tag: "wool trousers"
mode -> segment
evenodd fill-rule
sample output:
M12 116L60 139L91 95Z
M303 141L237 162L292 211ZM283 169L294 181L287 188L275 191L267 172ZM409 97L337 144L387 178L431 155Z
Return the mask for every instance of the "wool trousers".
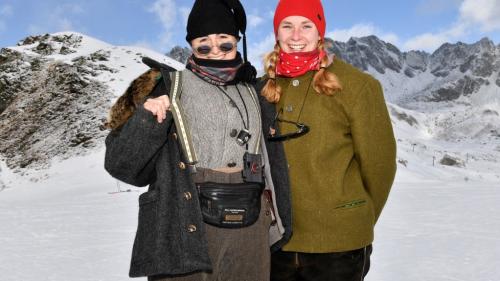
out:
M370 257L372 250L372 246L370 245L363 248L345 252L325 253L307 253L278 251L272 254L271 263L271 281L363 281L369 270L370 266Z
M148 277L148 281L269 281L270 273L270 260L269 231L270 225L272 220L270 212L270 206L264 196L261 197L261 208L258 220L250 226L242 228L230 229L217 227L204 223L208 245L209 255L213 268L213 272L200 272L179 276L154 276ZM206 169L200 169L194 177L195 182L242 183L241 173L224 173Z

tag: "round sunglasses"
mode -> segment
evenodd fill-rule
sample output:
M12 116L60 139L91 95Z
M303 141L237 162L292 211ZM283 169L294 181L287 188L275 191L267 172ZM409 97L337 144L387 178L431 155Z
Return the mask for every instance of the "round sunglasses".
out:
M225 53L230 52L235 48L236 44L234 44L230 42L226 42L219 45L218 48L220 51ZM212 50L214 46L206 45L201 45L197 47L196 50L199 54L205 55L209 54Z

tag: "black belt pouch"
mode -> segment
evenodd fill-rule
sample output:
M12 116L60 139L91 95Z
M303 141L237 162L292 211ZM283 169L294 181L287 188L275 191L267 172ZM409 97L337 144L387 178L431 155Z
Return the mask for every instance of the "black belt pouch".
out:
M200 200L200 204L204 222L217 227L226 228L240 228L250 226L258 220L261 206L261 195L264 188L262 184L254 183L221 183L205 182L197 184Z

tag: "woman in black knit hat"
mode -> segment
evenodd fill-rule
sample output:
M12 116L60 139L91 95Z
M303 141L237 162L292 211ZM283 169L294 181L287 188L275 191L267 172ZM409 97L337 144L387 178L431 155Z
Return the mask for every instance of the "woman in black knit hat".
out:
M148 280L162 281L173 280L269 281L270 261L270 245L278 245L290 237L288 222L280 220L278 213L289 212L288 179L282 144L273 144L267 147L263 135L259 99L251 84L255 79L255 69L246 60L246 44L245 39L246 17L239 0L196 0L188 19L186 40L190 43L193 53L183 71L169 73L163 69L153 69L138 77L112 108L108 125L112 130L106 140L106 152L105 167L112 176L133 185L150 187L139 199L139 222L133 249L130 273L131 277L148 276ZM243 59L236 49L241 33L243 38ZM278 197L266 196L274 193L276 189ZM168 96L173 100L171 107Z

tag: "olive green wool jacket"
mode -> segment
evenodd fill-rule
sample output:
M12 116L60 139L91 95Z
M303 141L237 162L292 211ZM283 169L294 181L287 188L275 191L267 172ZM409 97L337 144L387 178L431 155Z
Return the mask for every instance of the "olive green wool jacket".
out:
M380 83L369 75L336 58L333 63L327 70L335 74L342 85L342 91L337 92L332 96L320 95L313 89L312 78L315 72L311 71L300 77L294 78L278 78L277 82L282 88L283 94L276 108L281 119L291 121L304 123L310 127L310 133L284 142L285 152L289 165L292 200L293 235L290 241L284 246L283 250L315 253L338 252L361 248L372 243L374 236L374 226L386 202L396 171L396 145L390 119ZM297 128L292 124L285 122L279 122L279 127L283 134L294 132Z

